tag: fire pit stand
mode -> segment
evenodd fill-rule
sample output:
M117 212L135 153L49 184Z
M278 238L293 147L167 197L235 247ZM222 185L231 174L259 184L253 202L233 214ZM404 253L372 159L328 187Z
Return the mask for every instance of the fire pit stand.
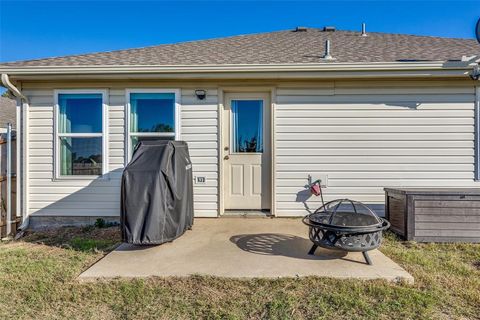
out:
M303 223L309 226L309 237L313 244L308 254L313 255L318 247L337 250L358 252L362 252L367 264L371 265L372 262L367 252L380 246L382 239L382 231L388 229L391 224L386 220L379 217L369 208L360 202L347 199L337 199L327 203L312 213L303 218Z

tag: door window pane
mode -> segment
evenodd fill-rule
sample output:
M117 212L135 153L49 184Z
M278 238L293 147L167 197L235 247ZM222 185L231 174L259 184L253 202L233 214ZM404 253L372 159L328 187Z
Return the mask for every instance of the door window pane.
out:
M240 153L251 152L258 153L263 152L263 100L232 100L232 151Z
M59 114L58 113L59 120L59 133L102 133L102 94L58 94Z
M175 93L132 93L130 96L130 130L132 133L139 132L175 132Z
M102 175L102 137L84 138L60 137L60 175Z

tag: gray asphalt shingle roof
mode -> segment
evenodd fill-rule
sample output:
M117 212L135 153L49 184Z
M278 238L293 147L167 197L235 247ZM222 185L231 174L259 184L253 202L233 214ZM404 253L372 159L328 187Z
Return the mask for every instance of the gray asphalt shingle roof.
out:
M305 32L283 31L245 35L214 39L163 45L133 49L32 60L4 63L0 65L16 67L40 66L135 65L174 65L249 64L288 64L325 62L322 59L326 40L330 39L334 62L378 62L450 60L460 60L462 56L480 55L480 46L474 39L461 39L379 33L370 33L365 37L361 36L360 32L342 31L326 32L319 29L309 29Z

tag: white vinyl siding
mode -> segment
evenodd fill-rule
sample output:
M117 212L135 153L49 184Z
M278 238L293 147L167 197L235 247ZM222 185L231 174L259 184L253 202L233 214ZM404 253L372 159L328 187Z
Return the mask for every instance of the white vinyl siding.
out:
M54 114L54 89L24 89L25 94L30 98L30 105L28 115L29 126L28 131L28 138L29 142L27 146L29 155L28 168L28 214L37 214L49 216L119 216L119 188L121 174L119 170L123 165L124 158L122 145L111 143L119 139L123 145L124 136L124 124L117 122L119 116L123 119L123 105L124 96L119 102L116 90L111 90L107 105L108 111L108 143L107 150L108 172L104 178L78 179L74 177L63 180L54 180L54 156L53 152L54 134L53 120Z
M316 179L328 175L328 187L324 189L325 201L347 197L367 203L382 212L384 197L383 187L471 187L478 186L474 181L474 86L444 86L434 83L381 83L363 84L359 82L337 82L331 87L327 86L304 88L277 88L276 122L276 216L305 215L302 193L309 173ZM320 205L320 197L311 196L306 202L310 208L315 209Z
M126 148L125 143L125 129L126 131L125 122L125 90L116 88L109 90L109 113L108 111L109 119L109 143L108 141L109 151L108 158L110 171L109 175L110 179L120 179L123 169L125 161L125 152Z
M217 217L218 213L218 146L218 99L217 90L213 88L206 88L207 92L207 96L205 100L198 100L195 95L194 89L181 89L181 132L182 140L187 141L193 167L193 176L199 176L206 177L206 184L194 184L194 211L196 217Z
M39 86L33 85L25 87L24 92L30 99L28 136L29 142L27 147L29 155L28 168L28 214L48 216L120 216L120 190L121 176L125 163L125 121L126 89L132 85L110 87L108 91L108 151L107 158L109 171L105 179L73 180L55 180L53 174L53 145L54 89L62 84L43 84ZM181 112L180 119L182 139L188 142L193 165L193 174L207 177L206 184L194 185L195 216L217 217L218 211L218 111L217 90L207 88L207 99L202 101L195 98L194 89L181 89Z
M381 210L384 200L383 187L479 187L474 180L474 86L472 81L335 81L278 83L275 92L274 162L275 212L276 216L300 216L306 213L298 192L303 191L309 173L315 178L328 174L328 186L325 190L325 200L347 197L370 204ZM26 195L29 214L52 216L118 216L120 211L120 180L125 161L126 88L181 88L180 138L188 142L193 165L193 175L207 177L206 184L194 184L195 217L216 217L218 213L219 190L218 185L218 136L218 83L211 81L182 83L115 81L110 83L104 81L85 84L80 82L50 83L31 82L22 84L24 93L31 99L26 120L28 124L27 148L28 162L24 165L28 173ZM53 181L53 124L54 88L108 88L108 179ZM207 89L206 100L197 100L194 91L199 88ZM306 203L314 209L320 204L318 197L312 197ZM249 87L266 85L258 81ZM231 86L250 85L236 82Z

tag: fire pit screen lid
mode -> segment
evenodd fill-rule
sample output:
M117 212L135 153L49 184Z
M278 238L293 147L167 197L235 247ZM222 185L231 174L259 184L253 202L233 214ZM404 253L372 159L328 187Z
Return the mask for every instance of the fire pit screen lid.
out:
M383 222L373 211L364 204L360 202L348 199L337 199L327 203L318 209L312 214L309 215L310 222L325 225L341 227L356 227L377 226L381 226Z

